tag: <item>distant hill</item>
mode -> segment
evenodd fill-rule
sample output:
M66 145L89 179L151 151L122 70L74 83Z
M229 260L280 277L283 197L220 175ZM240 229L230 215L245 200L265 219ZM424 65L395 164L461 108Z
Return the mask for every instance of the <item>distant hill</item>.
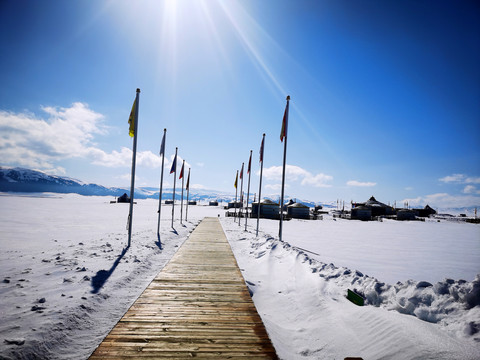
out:
M61 176L49 175L43 172L24 168L14 168L0 167L0 192L8 192L37 193L41 192L64 193L75 193L88 196L113 196L115 197L131 193L129 188L106 187L98 184L86 183L80 180ZM189 199L199 201L208 201L229 202L234 200L235 196L229 193L212 190L201 190L191 189ZM135 198L140 199L153 198L158 199L159 195L159 189L150 187L135 188ZM171 199L173 194L173 188L168 188L163 190L162 199ZM279 198L278 195L265 195L265 197L278 202ZM309 201L298 200L309 206L313 207L316 203ZM180 198L181 192L176 188L176 198ZM253 200L253 194L251 194L249 199Z

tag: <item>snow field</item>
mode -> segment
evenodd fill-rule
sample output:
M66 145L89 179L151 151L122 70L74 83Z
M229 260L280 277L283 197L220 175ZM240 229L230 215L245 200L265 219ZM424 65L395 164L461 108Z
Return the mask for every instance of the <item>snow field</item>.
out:
M87 358L160 270L166 264L196 225L206 215L217 216L218 210L189 206L189 219L182 227L177 219L174 224L177 234L171 231L171 206L165 206L162 212L161 231L162 251L159 247L156 234L158 200L139 200L134 207L134 218L131 247L126 251L127 239L126 225L128 216L128 204L110 204L111 197L85 197L73 194L41 194L42 197L20 196L1 196L0 201L0 220L2 225L0 231L0 269L2 276L0 284L0 358L26 359L35 358L62 359L78 359ZM176 205L175 212L178 220L181 206Z
M478 332L480 321L479 290L480 276L473 282L446 280L432 286L425 282L412 280L392 286L381 282L358 271L325 263L313 258L319 256L297 249L289 243L309 235L304 231L300 231L302 221L289 221L290 230L283 233L292 235L292 228L297 228L296 237L287 238L289 242L281 242L271 234L278 232L278 222L261 220L259 238L255 238L255 226L250 227L248 232L240 231L231 218L223 218L222 224L253 296L254 301L281 359L320 359L343 358L347 356L361 356L367 359L389 358L402 359L477 359L480 352L480 338ZM358 307L346 300L346 293L349 288L366 295L366 304L373 306ZM277 230L270 233L262 229ZM312 226L320 223L311 221Z

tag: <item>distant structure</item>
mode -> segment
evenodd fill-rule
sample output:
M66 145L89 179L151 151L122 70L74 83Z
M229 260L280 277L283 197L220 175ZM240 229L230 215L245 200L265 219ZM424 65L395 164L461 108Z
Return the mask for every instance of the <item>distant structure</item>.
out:
M395 215L396 213L395 209L392 207L376 200L373 195L367 202L363 203L352 203L352 219L354 219L354 209L360 206L362 206L370 209L372 217L381 216L388 216ZM358 211L355 211L355 215L359 213Z
M117 198L117 202L120 203L130 203L130 199L125 192L123 195Z
M377 201L373 195L369 200L364 203L352 203L351 215L350 218L353 219L366 221L381 217L386 217L398 220L415 220L418 218L425 218L436 214L436 211L427 205L422 209L396 208Z
M218 206L218 201L209 201L209 206Z
M351 209L351 219L353 219L365 221L370 221L372 218L372 212L371 208L364 205L356 205L355 207Z
M268 199L264 199L260 201L260 217L263 218L275 219L279 219L279 204L272 201ZM256 216L257 213L258 215L258 209L259 205L258 202L254 202L253 204L252 202L252 216Z
M189 202L188 200L188 205L197 205L197 201L191 200Z
M437 214L437 212L427 204L424 209L412 209L415 211L415 215L419 217L424 217L424 218Z
M230 202L229 201L227 209L234 208L240 208L242 207L242 203L239 201L236 202L234 201ZM218 203L217 204L218 206Z
M302 219L310 219L310 208L307 206L303 204L299 203L292 203L287 206L287 213L291 218Z
M173 200L165 200L165 204L168 205L169 205L173 204Z

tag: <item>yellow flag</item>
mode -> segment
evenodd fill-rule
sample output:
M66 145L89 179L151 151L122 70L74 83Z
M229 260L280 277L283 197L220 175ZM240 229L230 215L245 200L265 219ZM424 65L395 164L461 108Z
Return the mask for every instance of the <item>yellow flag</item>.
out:
M130 137L134 137L135 133L135 114L136 102L136 98L135 100L132 107L132 108L128 122L130 126L129 127L129 133Z
M237 188L238 178L238 170L237 173L235 181L234 186L236 188Z

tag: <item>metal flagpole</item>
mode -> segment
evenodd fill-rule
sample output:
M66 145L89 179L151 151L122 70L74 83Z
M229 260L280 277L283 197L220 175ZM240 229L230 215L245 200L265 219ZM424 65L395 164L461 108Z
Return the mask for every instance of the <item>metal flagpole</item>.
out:
M281 194L280 209L279 235L279 239L281 242L282 238L283 212L284 192L286 164L287 138L288 126L288 120L289 106L290 96L287 96L286 100L287 100L286 108L285 110L282 128L281 137L282 142L284 139L284 153L283 160L282 183Z
M166 129L164 129L164 133L160 149L160 154L162 157L161 173L160 184L159 202L158 215L157 236L158 237L160 233L160 229L161 211L162 194L163 188L163 181L164 167L165 147L166 133Z
M263 135L260 151L260 156L261 168L260 173L259 192L258 202L257 213L257 221L256 236L258 237L259 224L260 212L261 194L262 182L263 166L264 146L265 136L265 132Z
M135 175L136 158L137 138L138 121L139 99L140 89L137 88L136 91L135 107L134 124L134 135L133 144L132 167L131 177L130 200L129 214L128 225L128 247L130 247L131 243L132 222L133 218L134 189Z
M239 219L238 223L239 227L241 222L240 222L243 206L243 177L244 163L242 163L242 166L240 176L241 182L240 199L240 204L241 202L239 213Z
M174 164L171 165L175 167L172 170L171 168L171 173L174 172L174 182L172 198L173 199L172 208L172 217L171 226L173 229L174 215L175 196L176 177L176 164L178 149L178 147L176 147L176 151L174 160Z
M250 152L249 164L248 165L248 171L247 171L249 175L248 179L247 196L246 206L245 219L245 231L247 231L247 227L248 211L249 196L250 186L251 171L251 167L252 149Z
M237 211L236 212L237 206L236 208L237 204L237 201L238 187L237 188L238 182L238 169L237 171L235 184L236 192L234 207L234 221L236 221Z
M189 167L189 172L188 174L186 187L187 193L187 199L186 210L186 214L185 221L188 221L188 209L189 195L189 191L190 185L189 187L190 177L190 170L191 170Z
M183 200L184 182L184 168L185 160L183 160L181 172L182 184L181 201L181 213L180 222L182 225L183 211Z

